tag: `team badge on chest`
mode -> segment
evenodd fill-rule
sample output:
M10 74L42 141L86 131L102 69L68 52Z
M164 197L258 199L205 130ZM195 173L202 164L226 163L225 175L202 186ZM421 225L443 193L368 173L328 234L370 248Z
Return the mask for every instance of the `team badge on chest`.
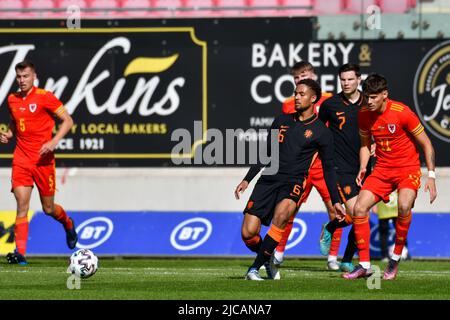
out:
M29 110L33 113L35 112L37 108L37 104L29 104Z
M309 129L308 129L304 132L304 136L307 138L311 138L313 134L313 132Z
M392 134L394 133L396 129L396 125L394 124L388 124L388 129L391 134Z

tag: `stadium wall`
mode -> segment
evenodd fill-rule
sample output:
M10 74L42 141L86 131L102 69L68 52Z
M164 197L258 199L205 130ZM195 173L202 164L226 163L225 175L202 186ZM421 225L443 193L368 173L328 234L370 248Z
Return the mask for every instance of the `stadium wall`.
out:
M93 168L73 168L67 169L57 168L57 188L56 201L64 206L67 210L88 211L190 211L225 212L242 211L251 192L256 179L251 184L240 200L234 199L234 189L244 176L248 168ZM429 195L423 191L427 169L423 170L422 185L414 208L414 212L450 212L450 206L448 200L450 196L450 168L437 168L437 183L438 197L432 205L429 204ZM10 183L10 169L2 168L0 172L0 186L4 187L0 195L0 206L2 210L15 210L15 201L13 195L9 193ZM305 211L320 212L326 210L317 192L314 189L308 201L301 209ZM31 203L31 210L41 210L38 193L34 192Z

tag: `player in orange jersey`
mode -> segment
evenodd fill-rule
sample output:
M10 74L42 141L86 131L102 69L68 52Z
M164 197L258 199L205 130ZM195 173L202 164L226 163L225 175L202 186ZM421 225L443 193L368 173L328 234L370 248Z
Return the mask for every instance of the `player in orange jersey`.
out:
M16 93L10 94L8 98L8 104L11 120L8 131L0 133L0 143L7 143L16 135L16 145L13 156L12 169L12 190L17 203L17 215L14 229L16 246L16 250L7 255L7 261L12 264L27 265L25 257L28 234L28 220L27 216L33 186L35 183L39 191L43 211L63 225L66 233L67 244L70 249L74 248L78 240L73 220L69 217L61 206L54 203L54 196L56 187L54 150L59 142L67 133L73 125L73 121L61 102L50 92L36 87L33 84L36 79L35 65L30 61L26 60L15 65L16 75L16 80L20 90ZM52 138L52 132L55 124L54 115L62 121L57 133Z
M319 193L323 201L329 216L330 221L335 218L335 214L324 178L321 160L317 157L314 161L309 171L301 204L306 202L313 187L314 186ZM282 238L274 253L272 268L276 278L281 277L277 269L283 263L285 247L292 229L295 216L292 216L287 225ZM290 70L296 85L300 80L307 79L317 80L317 76L311 63L304 61L299 61ZM332 242L331 249L328 256L327 268L330 270L339 270L340 267L337 261L337 256L340 243L340 234L342 234L342 229L337 229L334 235ZM283 103L282 108L283 113L288 114L296 113L295 106L295 97L290 97ZM321 98L314 106L314 113L318 114L322 102L331 97L332 93L323 93Z
M430 193L430 204L434 201L437 195L435 180L435 154L434 149L417 116L405 104L388 99L388 92L387 81L382 75L372 74L363 82L363 91L367 100L368 106L360 110L358 117L361 138L360 161L360 168L357 178L357 182L360 186L369 160L371 137L375 139L377 160L373 173L365 180L357 199L354 209L354 226L356 243L359 251L360 263L353 272L343 275L347 279L355 279L366 276L371 273L370 266L370 240L369 209L380 200L389 201L389 195L398 188L398 218L396 224L396 235L394 252L384 273L383 279L390 280L395 278L398 270L398 266L411 221L411 210L414 204L420 184L421 172L420 168L419 153L416 143L421 147L424 152L428 173L428 177L425 187L425 191Z

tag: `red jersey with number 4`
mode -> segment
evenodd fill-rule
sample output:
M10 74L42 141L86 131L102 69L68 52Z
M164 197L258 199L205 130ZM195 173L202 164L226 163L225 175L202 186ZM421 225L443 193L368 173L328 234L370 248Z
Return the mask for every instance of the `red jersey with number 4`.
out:
M360 131L360 135L368 137L372 135L376 143L377 167L395 168L399 168L415 166L420 166L419 153L413 137L420 134L424 129L416 114L411 111L409 107L399 102L388 99L385 111L381 114L371 111L366 107L361 108L358 115L358 120Z
M29 94L25 97L18 93L9 94L8 101L9 111L15 127L16 143L13 159L13 165L45 165L54 163L54 152L49 153L42 157L39 154L42 145L52 139L52 134L55 123L54 119L54 115L65 112L64 106L51 92L35 87L33 87Z

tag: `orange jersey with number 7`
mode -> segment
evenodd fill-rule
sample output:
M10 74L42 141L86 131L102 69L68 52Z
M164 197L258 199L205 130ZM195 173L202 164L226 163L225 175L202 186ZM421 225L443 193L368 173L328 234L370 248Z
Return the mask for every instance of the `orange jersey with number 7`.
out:
M41 157L39 154L42 145L52 139L52 134L55 123L54 116L60 113L66 112L62 102L55 97L51 92L35 87L29 93L25 98L19 93L10 94L8 98L8 105L13 124L15 128L16 142L16 146L13 157L13 165L43 165L54 164L54 153L52 152Z
M409 107L399 102L388 99L385 111L381 114L371 111L366 107L361 108L358 117L360 132L360 136L373 136L376 143L377 168L387 168L420 167L419 152L412 136L416 136L421 133L424 129L416 114L411 111Z

